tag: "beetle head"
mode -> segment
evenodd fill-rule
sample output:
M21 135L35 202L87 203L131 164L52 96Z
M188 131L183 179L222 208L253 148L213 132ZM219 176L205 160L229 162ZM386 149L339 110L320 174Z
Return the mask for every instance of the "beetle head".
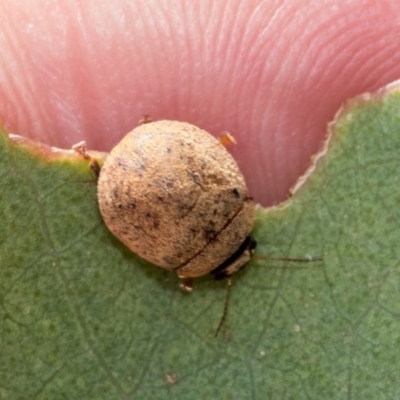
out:
M232 255L220 265L211 272L211 276L212 274L216 280L220 280L230 276L244 267L252 257L255 249L257 245L257 243L253 237L247 236L236 252Z

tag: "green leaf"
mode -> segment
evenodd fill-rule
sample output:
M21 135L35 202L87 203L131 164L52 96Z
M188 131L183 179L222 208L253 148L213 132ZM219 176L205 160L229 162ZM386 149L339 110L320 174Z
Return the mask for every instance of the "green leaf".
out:
M321 262L301 263L256 259L235 276L228 316L218 338L213 337L221 316L227 285L207 277L196 280L193 294L178 291L178 279L174 274L146 263L127 250L107 230L98 211L95 180L86 160L70 153L54 153L49 148L23 140L10 140L3 131L0 140L0 214L2 225L0 236L0 399L235 399L397 399L400 395L400 303L399 299L400 227L400 92L393 88L368 99L361 97L347 105L338 116L331 138L316 164L315 171L302 181L291 200L276 208L259 210L253 234L258 242L257 254L274 257L323 257Z

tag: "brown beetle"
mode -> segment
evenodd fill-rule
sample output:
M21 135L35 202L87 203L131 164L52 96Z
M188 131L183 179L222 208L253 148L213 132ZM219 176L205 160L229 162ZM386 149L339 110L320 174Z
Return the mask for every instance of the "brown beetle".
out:
M242 268L250 259L256 246L254 239L249 235L254 223L254 203L248 192L244 179L234 159L220 142L207 132L187 123L175 121L159 121L142 124L127 134L108 156L100 172L98 183L98 197L100 209L105 222L113 234L131 250L143 258L163 268L175 271L180 278L194 278L210 273L218 280L229 276Z

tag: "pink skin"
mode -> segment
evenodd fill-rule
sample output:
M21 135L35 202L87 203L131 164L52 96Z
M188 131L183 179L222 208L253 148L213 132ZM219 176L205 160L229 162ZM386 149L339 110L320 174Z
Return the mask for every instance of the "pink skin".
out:
M107 151L147 113L154 119L178 119L196 124L217 136L223 130L231 131L238 143L232 151L246 177L251 192L256 201L268 206L285 199L289 189L308 166L310 157L320 148L328 123L344 100L362 92L374 90L400 77L400 38L398 0L377 1L373 0L295 0L287 1L235 0L227 2L208 0L187 1L165 0L119 0L97 2L3 0L0 5L2 24L0 35L0 119L8 130L52 145L67 148L84 139L90 148Z

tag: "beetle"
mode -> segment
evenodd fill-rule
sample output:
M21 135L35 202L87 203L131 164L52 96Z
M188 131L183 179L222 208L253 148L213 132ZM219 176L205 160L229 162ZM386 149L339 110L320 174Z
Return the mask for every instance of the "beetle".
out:
M256 244L250 233L254 223L254 203L248 192L244 179L234 159L220 142L207 132L185 122L171 121L156 121L140 125L124 137L110 153L102 166L98 181L98 200L101 213L106 224L113 234L131 250L143 258L163 268L175 271L180 279L195 278L210 273L217 279L228 277L242 268L252 257Z

